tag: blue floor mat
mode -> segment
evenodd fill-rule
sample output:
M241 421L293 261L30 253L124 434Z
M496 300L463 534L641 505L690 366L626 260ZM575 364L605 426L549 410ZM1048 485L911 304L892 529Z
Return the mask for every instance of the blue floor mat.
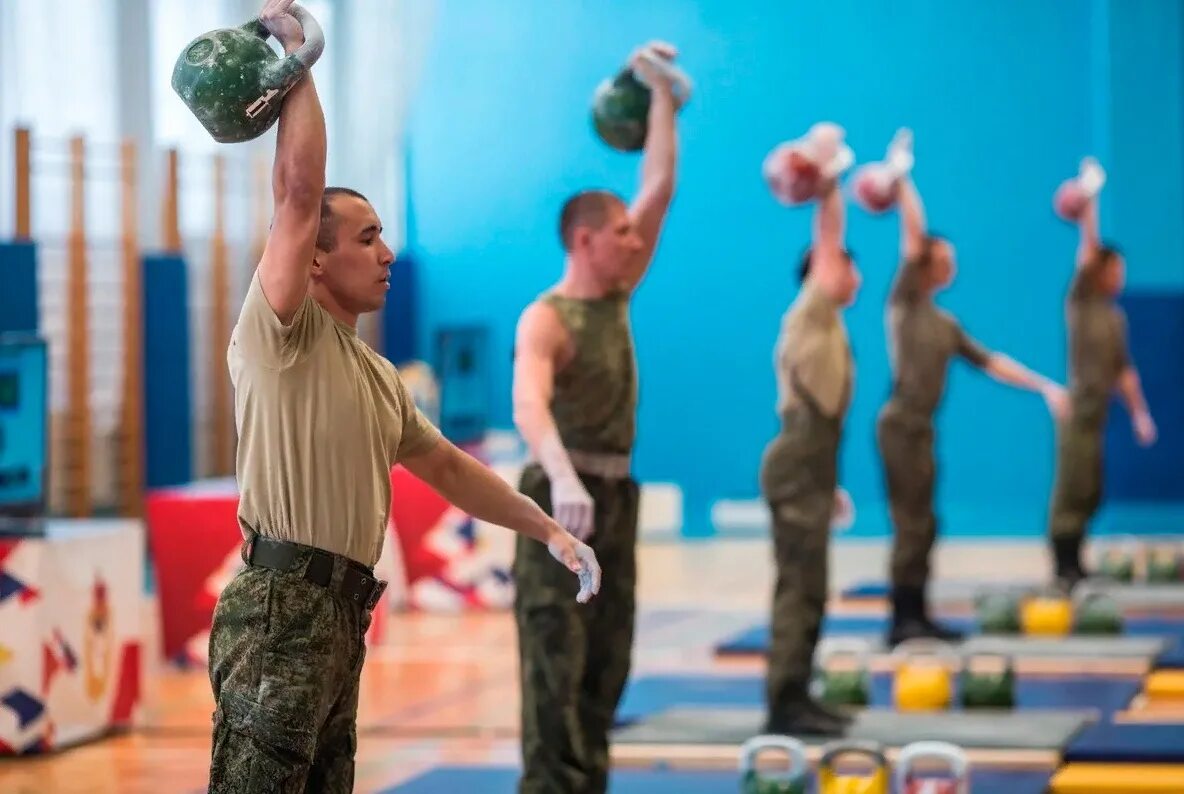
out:
M609 788L615 794L715 794L739 791L739 776L736 772L706 771L685 772L628 769L612 771ZM519 770L506 767L443 767L426 773L402 785L383 790L380 794L457 794L461 792L479 792L483 794L513 794L517 789ZM971 790L978 794L1043 794L1050 780L1051 772L1017 771L973 770L971 776Z
M1120 724L1099 723L1085 727L1069 744L1064 753L1065 763L1076 762L1171 764L1184 764L1184 725L1174 724Z
M831 615L824 618L822 632L824 636L869 636L882 637L888 629L890 619L886 616L863 616ZM769 645L769 628L767 624L755 626L715 645L715 653L722 655L745 655L766 653ZM1141 617L1125 619L1125 636L1184 636L1184 620L1158 617ZM979 634L977 620L972 616L941 618L943 624L968 634Z
M1156 667L1163 669L1184 669L1184 637L1182 637L1163 652L1156 660Z
M752 708L764 705L764 678L760 676L668 676L652 675L629 681L617 714L617 725L623 726L674 707L725 707ZM1019 676L1016 685L1017 709L1061 709L1096 708L1107 716L1124 709L1141 689L1141 681L1130 678L1086 676L1043 677L1038 678ZM891 703L892 678L889 673L873 674L871 681L871 706L888 707Z

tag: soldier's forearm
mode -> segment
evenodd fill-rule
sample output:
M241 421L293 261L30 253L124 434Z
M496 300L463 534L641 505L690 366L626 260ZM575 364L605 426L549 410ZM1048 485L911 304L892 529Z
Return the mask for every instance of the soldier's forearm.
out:
M995 353L990 356L986 369L989 375L999 381L1015 387L1026 389L1035 392L1042 393L1056 386L1051 380L1028 369L1006 355Z
M1136 416L1148 414L1148 409L1141 385L1141 380L1137 370L1132 366L1128 366L1121 374L1118 380L1118 390L1130 414Z

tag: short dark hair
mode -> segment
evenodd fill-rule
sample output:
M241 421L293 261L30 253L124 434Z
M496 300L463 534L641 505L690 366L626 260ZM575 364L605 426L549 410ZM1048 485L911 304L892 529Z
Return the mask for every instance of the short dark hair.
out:
M798 271L798 275L799 283L803 283L811 270L813 251L813 247L807 247L803 253L799 262ZM842 252L848 262L854 261L854 254L848 249L843 249Z
M564 202L560 215L559 232L562 245L565 251L571 251L574 232L577 227L584 226L599 230L606 222L609 210L614 204L622 204L620 197L610 191L602 190L584 190L573 195Z
M923 270L927 270L932 263L934 249L939 243L948 242L948 238L939 233L933 232L929 232L923 237L920 251L918 255L917 260Z
M337 224L337 217L332 208L332 197L340 195L350 196L369 202L365 195L348 187L326 187L322 195L320 206L320 223L316 243L316 248L327 253L333 251L336 246Z
M1114 259L1122 255L1121 249L1114 243L1108 241L1104 241L1099 244L1096 255L1101 263L1107 264Z

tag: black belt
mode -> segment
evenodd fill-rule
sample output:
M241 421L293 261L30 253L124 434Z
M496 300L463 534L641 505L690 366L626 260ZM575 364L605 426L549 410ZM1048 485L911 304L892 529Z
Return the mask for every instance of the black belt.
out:
M244 548L243 560L249 565L289 572L299 565L303 558L309 558L304 573L304 579L327 589L331 587L334 561L338 556L322 550L258 535L254 535ZM381 598L387 586L387 582L377 579L361 564L343 557L339 557L345 564L337 592L372 611Z

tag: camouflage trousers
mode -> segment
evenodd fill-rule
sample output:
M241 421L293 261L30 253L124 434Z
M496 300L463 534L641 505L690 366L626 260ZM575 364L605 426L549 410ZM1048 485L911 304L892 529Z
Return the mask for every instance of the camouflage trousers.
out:
M514 610L518 633L520 661L522 777L517 790L523 794L599 794L606 791L609 765L609 735L631 666L635 616L636 548L639 495L638 485L631 479L610 480L580 475L595 504L594 532L587 542L595 552L603 570L601 590L588 604L577 604L578 579L551 556L545 545L519 535L513 569L516 587ZM518 489L550 514L550 483L540 466L530 464L522 474Z
M1103 493L1103 447L1104 425L1093 421L1071 418L1058 426L1057 459L1053 494L1050 507L1049 534L1051 538L1079 539L1084 537L1087 525L1100 506Z
M893 542L890 557L891 584L898 588L925 588L930 576L930 557L938 532L938 523L934 508L936 469L933 425L925 418L902 417L884 411L878 419L876 429L877 442L882 461L893 529Z
M292 571L284 572L253 566L239 572L221 593L214 614L209 645L209 669L215 704L209 793L292 794L296 792L345 793L353 791L359 680L365 654L364 635L370 624L370 611L330 590L302 578L312 554L311 548ZM333 554L332 585L339 583L348 561Z
M837 475L838 429L815 422L809 434L778 436L767 448L762 461L761 474L762 491L770 509L775 563L775 582L772 602L770 646L766 682L767 705L771 714L806 697L827 600L829 581L829 542Z

